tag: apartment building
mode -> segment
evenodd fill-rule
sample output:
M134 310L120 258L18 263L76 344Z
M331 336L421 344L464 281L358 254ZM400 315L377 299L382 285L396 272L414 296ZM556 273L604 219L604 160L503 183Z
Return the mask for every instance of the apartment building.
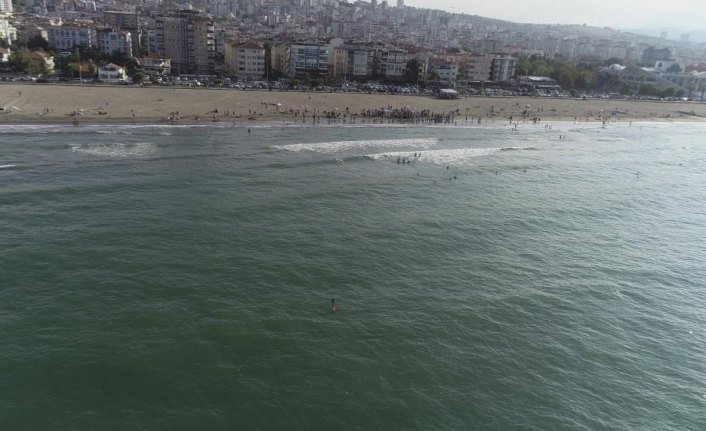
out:
M123 52L128 58L133 56L132 34L126 31L109 28L96 29L96 36L97 46L100 52L106 54L111 54L116 51Z
M511 56L503 54L495 54L492 58L490 76L490 81L495 82L501 82L508 81L514 77L516 67L517 59Z
M375 48L364 46L359 46L346 45L334 48L334 67L333 74L336 79L368 79L372 77L374 71L376 55Z
M266 73L265 49L258 44L251 42L240 43L230 42L225 45L225 62L228 69L237 79L252 80L256 80L262 78Z
M166 16L159 16L156 20L156 34L157 52L161 55L171 58L172 62L172 72L180 74L213 74L215 64L214 32L214 26L211 17L195 10L182 10L173 12Z
M153 77L171 75L171 59L155 54L148 54L138 59L138 63L143 73Z
M13 10L12 0L0 0L0 15L5 13L10 14L14 11Z
M395 80L403 77L405 71L407 60L407 54L404 50L396 48L383 48L378 50L377 55L377 72L379 76L383 76L389 79Z
M295 77L307 73L311 76L327 75L329 71L329 63L330 47L318 44L292 44L289 50L290 54L289 71L289 77Z
M454 87L458 78L458 74L459 68L457 64L451 63L446 63L434 66L433 70L438 76L439 81Z
M66 25L62 26L50 26L46 28L47 34L47 40L50 46L55 47L57 51L69 51L80 46L91 47L96 45L96 32L94 28Z

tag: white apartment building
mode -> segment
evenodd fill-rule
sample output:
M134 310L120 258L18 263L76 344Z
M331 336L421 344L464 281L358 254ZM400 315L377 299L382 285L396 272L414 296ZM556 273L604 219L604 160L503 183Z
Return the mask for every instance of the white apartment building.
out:
M334 49L334 68L333 73L336 78L351 79L371 79L384 77L393 80L402 78L404 74L408 57L406 51L396 48L388 48L363 45L358 46L354 45L344 45Z
M0 13L0 35L6 42L11 43L17 39L17 32L16 28L11 25L8 19L2 18Z
M51 26L46 28L49 46L53 46L59 51L69 51L79 46L91 47L96 44L96 33L93 28L72 26Z
M294 78L297 74L306 73L315 76L328 74L330 49L328 46L315 44L293 44L290 48L290 65L289 76Z
M132 57L133 52L132 47L132 34L129 32L121 30L117 30L109 28L96 30L96 34L97 46L100 52L106 54L111 54L115 51L120 51L124 53L129 57Z
M443 82L452 86L456 83L458 77L458 73L459 69L458 65L451 63L447 63L440 65L436 66L433 70L438 74L439 80Z
M378 68L378 73L381 75L391 79L400 79L404 74L407 61L407 55L406 51L400 49L396 49L384 49L378 50L377 58Z
M8 14L12 14L13 10L12 0L0 0L0 14L6 13Z
M265 48L255 43L247 42L245 43L227 43L225 47L225 61L229 70L237 79L252 80L261 79L266 73Z
M171 59L155 54L150 54L138 59L138 63L144 73L150 76L166 76L171 75Z

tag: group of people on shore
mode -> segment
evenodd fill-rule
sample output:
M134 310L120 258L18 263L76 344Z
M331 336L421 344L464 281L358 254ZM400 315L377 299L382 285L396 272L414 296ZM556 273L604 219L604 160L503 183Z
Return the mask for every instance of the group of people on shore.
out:
M391 105L382 108L362 110L359 115L363 118L372 118L393 120L401 122L424 123L454 123L456 116L460 114L458 109L452 111L441 113L436 113L428 109L414 110L408 107L395 108Z

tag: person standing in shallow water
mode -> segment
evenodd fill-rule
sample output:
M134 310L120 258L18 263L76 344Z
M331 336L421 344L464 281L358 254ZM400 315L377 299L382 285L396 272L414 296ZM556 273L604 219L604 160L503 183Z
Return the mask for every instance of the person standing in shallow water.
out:
M332 298L331 301L331 312L332 314L336 312L336 309L335 298Z

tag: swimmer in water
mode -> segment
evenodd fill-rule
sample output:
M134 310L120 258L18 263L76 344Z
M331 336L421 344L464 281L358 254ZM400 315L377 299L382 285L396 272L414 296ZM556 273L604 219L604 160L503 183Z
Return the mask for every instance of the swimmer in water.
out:
M331 312L332 314L336 312L336 309L335 298L332 298L331 301Z

